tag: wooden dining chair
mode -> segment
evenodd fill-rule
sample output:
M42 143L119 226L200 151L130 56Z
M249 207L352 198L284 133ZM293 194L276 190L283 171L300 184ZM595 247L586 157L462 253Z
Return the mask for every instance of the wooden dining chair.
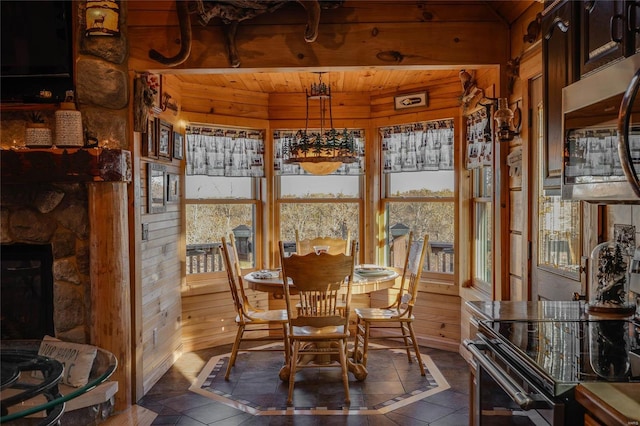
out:
M341 253L349 255L349 252L351 244L351 238L350 231L348 231L346 239L326 237L318 237L310 239L300 239L298 230L295 230L296 246L296 253L299 255L315 252L314 246L325 246L329 247L328 253L335 254Z
M289 357L289 346L287 338L287 313L286 309L274 310L265 310L254 307L246 295L236 248L234 236L230 233L229 240L222 238L222 250L225 268L227 272L230 291L236 313L235 321L237 326L237 331L231 354L225 375L225 380L229 380L231 370L235 363L242 342L271 341L283 341L284 349L272 348L244 348L243 351L284 351L285 363Z
M279 244L283 280L286 284L291 279L298 293L299 301L292 300L289 285L284 284L284 292L288 315L288 338L291 346L288 367L289 386L287 404L292 404L296 372L306 368L340 367L346 403L350 403L348 372L347 346L349 335L349 309L356 257L355 241L350 249L354 255L322 253L317 255L313 253L302 255L294 254L285 258L284 244L281 240ZM342 287L346 287L345 305L339 309L338 304Z
M424 235L423 240L413 241L413 233L410 233L407 242L407 249L400 284L400 288L395 300L391 305L381 308L356 308L356 335L353 353L354 362L367 366L368 351L375 349L387 349L391 346L369 347L372 329L380 332L375 335L375 339L402 339L402 345L395 345L392 347L406 350L409 363L413 361L409 350L414 349L415 356L420 367L421 375L425 377L425 371L418 345L413 328L414 316L414 308L418 293L418 287L428 249L428 235Z

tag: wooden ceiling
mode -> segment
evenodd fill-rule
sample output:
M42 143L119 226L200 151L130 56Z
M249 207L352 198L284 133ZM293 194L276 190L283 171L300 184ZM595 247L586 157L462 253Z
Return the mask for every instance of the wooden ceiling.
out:
M186 83L266 93L302 93L309 89L312 83L318 83L320 76L323 82L329 84L333 92L379 92L411 87L424 87L437 80L448 79L458 76L460 69L430 70L409 70L388 68L345 71L329 71L321 73L309 71L297 72L276 72L217 74L179 74L174 77L182 83Z
M457 76L463 66L452 68L427 68L421 69L391 66L387 67L365 69L315 70L306 70L290 72L253 72L241 69L218 70L207 74L177 73L174 77L181 83L211 86L265 93L293 93L304 92L313 82L317 82L321 72L323 81L329 84L334 92L382 92L401 88L424 87L438 80L449 80ZM510 25L538 0L499 0L477 1L472 3L483 3L494 12L497 21ZM462 7L471 1L456 1L456 5Z

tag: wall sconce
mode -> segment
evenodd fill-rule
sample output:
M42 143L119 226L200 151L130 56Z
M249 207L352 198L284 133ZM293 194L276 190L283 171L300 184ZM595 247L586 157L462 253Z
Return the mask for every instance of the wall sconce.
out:
M508 106L508 102L507 98L498 98L498 108L493 115L496 122L496 135L499 142L509 142L513 140L515 136L520 133L513 130L512 129L514 113Z
M86 0L86 10L85 14L86 20L86 36L114 36L119 35L119 6L118 1L108 0L97 1L95 0Z
M512 141L514 137L520 134L519 131L513 129L514 123L514 115L518 114L516 127L519 127L521 118L520 117L520 109L516 107L516 113L509 108L507 98L484 98L493 102L490 104L479 103L487 108L493 105L497 108L493 116L496 122L496 137L499 142L504 143Z

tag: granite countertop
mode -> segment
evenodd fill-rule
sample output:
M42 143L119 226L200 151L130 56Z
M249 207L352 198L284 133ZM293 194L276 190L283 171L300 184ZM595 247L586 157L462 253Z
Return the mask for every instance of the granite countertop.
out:
M474 316L481 320L531 320L535 319L574 320L587 319L589 315L585 313L585 301L540 301L534 302L502 301L469 301L465 304Z
M631 425L640 423L640 383L618 383L596 382L580 383L576 389L576 400L597 418L609 425Z

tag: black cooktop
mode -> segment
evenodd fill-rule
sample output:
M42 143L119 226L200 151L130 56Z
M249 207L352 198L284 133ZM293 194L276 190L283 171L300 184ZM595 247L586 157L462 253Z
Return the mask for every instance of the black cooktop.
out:
M604 380L617 382L640 381L640 324L627 320L610 320L539 320L519 320L481 321L480 330L492 340L492 347L502 354L509 361L522 366L529 374L546 375L544 379L556 383L573 383Z

